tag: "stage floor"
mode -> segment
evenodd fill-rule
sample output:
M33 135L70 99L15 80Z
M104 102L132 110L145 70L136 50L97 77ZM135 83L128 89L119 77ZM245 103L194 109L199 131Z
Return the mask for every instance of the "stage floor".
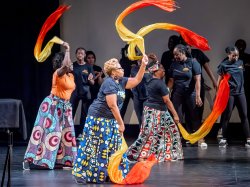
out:
M246 149L242 143L230 145L225 149L220 149L216 143L209 143L208 148L204 150L196 146L188 147L183 147L185 160L181 161L160 163L155 165L152 169L152 173L146 182L140 185L135 185L138 187L145 187L149 186L166 187L166 186L173 187L177 186L190 187L197 187L238 186L250 186L250 149ZM48 187L52 186L67 187L76 187L80 186L75 183L70 170L54 169L56 170L34 170L26 171L22 170L22 161L26 146L14 146L13 151L12 178L11 177L12 187ZM0 172L2 176L6 152L7 152L7 148L3 144L0 148ZM115 186L119 187L122 185L115 185L111 183L107 183L102 185L91 184L87 184L87 186Z

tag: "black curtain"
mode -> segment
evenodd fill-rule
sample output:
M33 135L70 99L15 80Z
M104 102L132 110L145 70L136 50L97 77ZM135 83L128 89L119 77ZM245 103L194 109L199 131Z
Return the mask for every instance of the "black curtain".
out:
M55 0L44 0L40 1L36 0L27 0L23 1L19 0L14 1L5 1L1 6L2 10L0 14L1 19L0 62L1 66L0 71L1 71L0 76L1 85L0 98L10 98L22 100L24 107L27 122L28 132L28 136L29 138L39 106L43 99L49 94L51 89L52 73L53 73L51 59L54 53L60 50L60 45L53 45L52 54L45 62L41 63L37 62L34 56L34 47L41 28L48 16L57 9L59 5L59 1ZM60 19L58 22L47 34L43 43L43 48L49 40L54 36L60 37Z

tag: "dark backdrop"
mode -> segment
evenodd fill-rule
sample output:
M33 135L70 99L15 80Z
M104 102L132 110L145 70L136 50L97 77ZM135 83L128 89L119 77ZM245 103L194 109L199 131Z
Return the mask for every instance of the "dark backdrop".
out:
M51 58L56 51L57 53L60 49L59 45L54 45L51 56L46 61L42 63L37 62L33 52L35 44L41 28L46 19L58 6L59 2L55 0L23 0L25 1L16 0L14 1L5 1L1 6L2 10L0 12L1 21L0 60L1 67L0 70L0 81L1 85L0 98L13 98L22 100L24 106L28 129L28 138L31 132L39 106L42 101L49 93L51 88L52 74L53 73L52 68ZM54 35L60 37L60 27L59 21L47 34L43 43L43 47Z

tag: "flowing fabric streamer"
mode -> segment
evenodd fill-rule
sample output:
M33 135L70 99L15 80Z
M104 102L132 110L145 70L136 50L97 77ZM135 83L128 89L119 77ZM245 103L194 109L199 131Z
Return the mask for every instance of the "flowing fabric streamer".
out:
M226 74L221 81L219 86L217 94L212 111L210 114L203 123L201 127L195 132L191 134L188 133L183 126L179 123L178 126L182 135L184 139L189 140L192 144L203 138L209 133L212 128L214 124L218 118L222 113L225 109L227 105L229 97L230 90L228 82L230 75L228 74Z
M119 168L123 154L125 153L128 148L128 147L124 138L123 136L122 139L122 144L121 148L112 155L109 160L108 169L108 174L112 182L118 184L140 184L144 182L149 176L151 171L152 166L157 162L157 160L154 155L151 155L148 159L144 161L138 162L133 166L126 176L127 177L123 177L122 172Z
M174 11L177 7L174 0L142 0L131 5L124 10L118 17L115 24L116 25L116 29L121 39L129 44L128 51L128 58L131 60L137 60L142 58L142 56L138 56L136 53L136 47L137 47L143 55L145 52L144 40L143 36L156 29L160 29L173 30L177 32L182 36L186 43L190 45L198 48L202 50L209 50L210 48L208 44L208 41L203 37L187 29L177 25L165 23L158 23L154 24L144 27L137 32L136 34L127 29L122 22L125 17L129 14L133 12L138 9L149 6L155 6L160 8L165 11L170 12Z
M54 26L57 21L61 16L64 12L70 8L70 6L66 5L61 5L47 18L41 29L35 45L34 51L34 55L37 61L39 62L43 62L50 56L52 47L53 47L54 43L61 44L63 43L63 40L55 36L48 42L42 51L41 50L43 41L48 31Z

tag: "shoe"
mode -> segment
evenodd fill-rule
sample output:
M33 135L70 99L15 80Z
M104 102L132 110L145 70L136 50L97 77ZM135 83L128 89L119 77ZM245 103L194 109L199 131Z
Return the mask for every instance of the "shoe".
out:
M83 140L82 139L82 134L79 134L77 138L75 138L79 141Z
M62 169L65 170L72 170L72 167L70 166L63 166Z
M198 146L202 148L202 149L206 149L208 145L207 144L204 139L200 139L198 142Z
M30 166L29 162L25 161L24 160L22 164L23 166L23 170L30 170Z
M247 140L246 144L245 142L245 147L248 148L250 148L250 140Z
M223 139L221 139L219 143L219 147L227 148L225 147L227 147L227 140Z
M222 132L222 128L220 128L217 135L217 139L222 139L223 137Z
M80 177L74 176L75 182L78 184L86 184L86 180L85 179Z

